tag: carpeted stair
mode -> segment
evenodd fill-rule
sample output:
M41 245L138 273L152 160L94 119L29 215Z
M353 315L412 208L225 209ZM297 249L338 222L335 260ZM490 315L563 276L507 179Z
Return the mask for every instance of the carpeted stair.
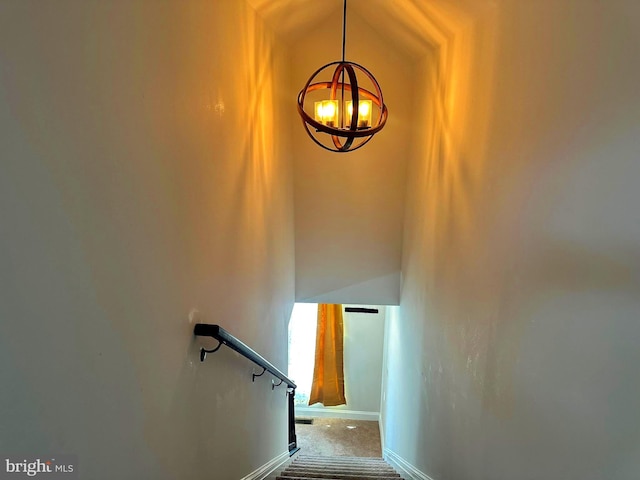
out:
M296 458L277 478L277 480L307 480L311 479L318 480L403 480L397 472L385 461L381 458L353 457L301 456Z

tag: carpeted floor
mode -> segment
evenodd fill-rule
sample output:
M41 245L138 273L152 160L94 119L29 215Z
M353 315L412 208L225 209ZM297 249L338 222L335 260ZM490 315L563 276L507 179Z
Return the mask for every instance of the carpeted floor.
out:
M313 424L296 424L297 443L301 450L300 455L344 456L355 457L382 457L378 421L364 421L313 417Z

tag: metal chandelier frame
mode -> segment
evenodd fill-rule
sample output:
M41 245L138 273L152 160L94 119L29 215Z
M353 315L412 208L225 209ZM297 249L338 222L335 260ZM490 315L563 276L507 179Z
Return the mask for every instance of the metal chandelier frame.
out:
M347 0L343 1L343 15L342 60L326 64L314 72L298 95L298 110L308 135L319 146L330 151L343 153L355 150L363 146L371 140L384 126L388 117L388 109L384 103L382 91L375 77L363 66L353 62L345 61ZM343 109L340 117L340 126L328 125L311 117L304 109L307 94L317 90L329 90L329 100L338 100ZM360 101L364 98L371 101L378 109L377 122L373 125L362 127L358 125ZM333 72L331 81L315 81L316 77L327 68L335 67ZM375 92L361 87L358 82L358 73L366 77L373 84ZM345 110L345 92L350 93L350 99L352 103L352 114L349 122ZM330 135L333 145L327 146L316 137L320 133ZM349 81L345 84L345 72Z

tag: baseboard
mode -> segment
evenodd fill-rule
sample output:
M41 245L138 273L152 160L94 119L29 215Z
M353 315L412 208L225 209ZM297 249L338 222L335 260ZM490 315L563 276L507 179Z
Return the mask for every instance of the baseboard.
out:
M383 449L383 455L384 459L403 475L408 480L434 480L426 474L418 469L407 461L394 452L388 449Z
M266 464L260 467L256 470L248 475L242 478L241 480L265 480L269 475L289 461L289 451L283 453Z
M295 416L308 417L338 418L355 420L378 421L380 416L379 412L358 411L326 407L317 408L311 407L303 407L295 406Z

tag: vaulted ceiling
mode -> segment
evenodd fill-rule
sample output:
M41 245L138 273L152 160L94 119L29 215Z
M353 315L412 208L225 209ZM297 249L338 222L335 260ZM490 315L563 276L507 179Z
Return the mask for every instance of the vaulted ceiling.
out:
M359 15L377 32L396 47L415 57L423 55L428 49L442 45L461 26L469 21L478 10L495 7L499 0L465 0L454 2L443 0L348 0L348 15ZM307 31L321 25L332 16L342 16L343 0L247 0L260 15L282 36L293 39Z
M384 130L367 147L344 156L326 152L311 142L300 128L293 133L296 264L296 301L335 303L374 303L397 304L399 299L407 166L412 155L423 157L426 133L431 132L423 112L432 112L437 121L439 140L444 145L461 145L459 138L466 120L471 63L481 61L485 75L490 69L486 57L491 48L472 32L488 11L498 12L497 4L514 0L348 0L346 58L367 66L380 82L390 114ZM291 90L288 95L292 100L316 67L339 59L342 30L343 0L246 0L283 41L291 68ZM291 108L291 120L297 127L299 120L295 109ZM476 105L475 114L482 110Z

